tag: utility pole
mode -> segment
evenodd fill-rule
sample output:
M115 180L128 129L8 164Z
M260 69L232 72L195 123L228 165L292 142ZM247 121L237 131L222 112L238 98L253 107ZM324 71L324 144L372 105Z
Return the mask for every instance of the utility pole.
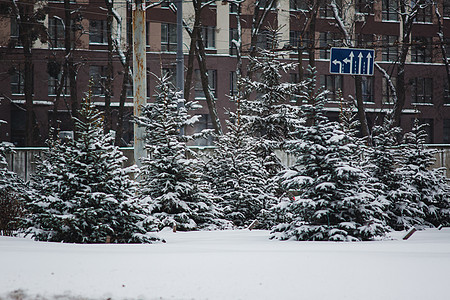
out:
M133 81L134 103L134 117L141 117L142 108L146 103L147 92L146 65L146 30L145 22L146 18L145 9L145 3L141 0L133 0L135 1L132 6L132 21L133 43ZM135 122L134 127L134 154L135 162L139 167L142 165L139 158L146 156L144 145L145 129L138 126Z

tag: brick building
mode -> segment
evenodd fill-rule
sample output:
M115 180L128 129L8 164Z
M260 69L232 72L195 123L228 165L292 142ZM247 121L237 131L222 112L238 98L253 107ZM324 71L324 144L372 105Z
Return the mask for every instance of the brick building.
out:
M406 99L400 124L406 131L410 128L413 118L429 123L429 143L450 143L450 97L446 69L443 63L438 33L439 21L435 9L443 16L443 30L445 42L450 38L450 0L438 0L436 6L431 4L417 14L412 28L411 46L406 59L405 72ZM355 86L353 77L348 75L330 75L329 70L329 47L342 45L342 34L336 26L329 6L321 8L318 15L314 32L302 32L305 21L304 2L300 0L279 0L275 8L271 9L264 24L281 27L282 46L291 51L287 58L297 62L300 37L303 43L314 40L314 56L320 83L330 90L328 108L329 118L337 118L341 103L336 101L336 93L341 89L344 97L355 96ZM47 43L35 42L33 48L33 102L36 122L40 135L37 145L42 145L48 133L50 122L56 113L60 129L69 134L71 130L69 87L64 88L58 107L54 110L57 77L49 75L52 64L62 61L64 54L64 33L61 20L64 16L64 4L60 1L47 1L48 14L44 22L49 32ZM205 42L210 86L217 100L216 105L221 119L226 118L226 111L234 108L228 97L236 88L235 80L236 57L231 41L237 34L237 7L225 1L216 1L202 11L202 35ZM392 0L376 0L372 3L362 0L343 0L335 2L346 9L341 13L343 19L352 22L351 40L358 42L359 47L375 49L375 62L389 74L395 74L398 60L398 52L402 30L397 2ZM74 33L76 46L73 55L78 71L77 80L77 92L79 100L87 92L89 79L93 77L94 83L92 90L95 102L101 108L104 104L104 85L102 84L107 62L107 46L105 2L101 0L74 0L69 6L81 16L77 21L79 25ZM11 41L17 40L17 25L14 19L5 14L0 17L0 118L8 123L0 127L0 140L10 141L19 146L25 146L25 115L23 81L23 68L24 56L20 44L13 47ZM147 10L147 67L150 73L175 72L176 28L176 16L167 2ZM369 126L375 123L394 106L390 101L392 94L382 73L375 68L374 76L362 77L362 95L367 114ZM247 0L241 5L242 33L242 52L248 56L251 45L251 31L255 0ZM121 35L125 48L130 41L130 26L131 6L124 0L115 0L115 10L122 16ZM121 90L122 66L115 54L112 105L114 118ZM130 88L125 106L127 118L125 124L124 144L129 144L132 139L132 126L129 122L132 112L132 92ZM205 102L196 66L191 96L200 102ZM195 130L211 127L206 103L198 112L203 117ZM189 23L193 13L191 1L183 1L183 18ZM183 46L186 66L190 42L189 34L183 31ZM154 76L148 75L148 98L152 96L156 81ZM265 33L261 30L256 42L258 47L266 47ZM294 71L284 79L295 81L299 74ZM303 67L308 63L308 54L304 52Z

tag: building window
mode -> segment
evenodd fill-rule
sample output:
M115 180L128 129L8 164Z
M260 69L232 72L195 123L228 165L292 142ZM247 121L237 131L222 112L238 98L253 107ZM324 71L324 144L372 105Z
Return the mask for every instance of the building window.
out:
M450 105L450 94L449 83L447 79L448 78L444 78L444 89L443 94L444 104L446 105Z
M174 67L170 67L168 68L162 68L162 73L161 75L168 78L171 84L175 87L177 86L176 83L176 68Z
M15 66L10 69L10 74L11 74L10 78L11 92L12 94L23 95L24 93L24 73L23 66Z
M256 47L260 49L270 49L269 41L268 36L269 32L265 30L261 30L257 36L257 38Z
M48 26L49 40L50 48L64 48L64 42L65 36L63 20L59 18L55 17L51 18L49 18L48 22Z
M320 45L319 57L322 59L329 59L330 57L330 48L333 47L338 46L341 44L341 40L339 36L339 33L329 32L321 32L319 36L319 47Z
M289 74L290 78L290 83L294 84L298 84L300 80L299 79L299 74L297 73L291 73ZM296 90L295 92L291 93L289 97L290 97L290 102L294 103L298 103L300 100L300 96L299 98L298 94Z
M232 14L238 14L239 12L240 6L238 4L234 3L229 3L229 13Z
M382 0L382 20L391 21L398 21L398 0Z
M290 31L290 39L289 44L294 48L293 51L297 52L299 51L297 51L299 47L305 51L302 52L305 52L307 47L305 46L308 44L309 38L309 34L308 32L304 32L303 36L302 36L300 31Z
M238 93L237 82L237 75L235 71L231 71L230 74L230 96L236 95Z
M200 114L200 116L199 121L194 124L194 132L197 133L201 132L206 129L213 129L211 118L209 114ZM211 135L207 135L209 136L204 138L195 139L195 145L200 146L208 146L213 145L213 139Z
M215 44L215 27L209 26L205 26L204 28L203 26L201 33L203 41L205 48L211 48L215 49L216 45Z
M161 3L161 7L164 8L168 8L171 6L169 5L175 4L175 1L173 0L165 0Z
M309 9L307 4L308 4L306 0L289 0L290 6L290 10L299 11L299 10L308 11Z
M162 51L175 52L177 48L177 35L176 24L172 24L164 23L162 24L161 25L161 49Z
M325 1L325 3L320 7L319 12L319 17L324 18L334 18L334 14L331 5L327 4L331 1ZM342 0L336 0L335 3L336 3L340 16L342 13Z
M217 97L217 71L215 70L209 70L207 71L208 77L208 84L210 89L212 93L215 98ZM205 98L205 94L204 94L202 85L201 81L200 70L196 68L195 73L195 97L198 98Z
M443 0L443 17L446 18L450 17L450 0Z
M361 76L362 90L362 97L364 102L370 103L374 103L374 77L370 76Z
M391 77L390 80L387 79L383 77L382 86L382 102L386 104L392 104L394 103L393 98L394 93L391 88L391 85L389 84L389 80L391 82L395 90L396 83L396 79L395 77Z
M412 41L411 52L411 61L414 62L431 63L432 61L432 38L430 37L413 37Z
M10 20L10 41L12 45L12 46L16 46L21 47L21 44L19 36L19 27L17 23L17 19L13 17L11 17Z
M373 14L373 0L355 0L355 9L356 13L365 14Z
M426 134L425 143L430 144L434 142L434 121L433 119L425 118L423 119L418 119L420 125L426 125L421 128L425 131ZM411 119L411 127L412 127L415 121L415 119Z
M450 142L450 119L444 119L443 126L443 143L449 144Z
M385 61L396 61L398 57L398 38L397 36L385 35L384 37L383 35L382 55L382 60Z
M69 81L67 78L63 78L63 82L61 82L61 77L62 73L60 72L57 76L56 78L50 75L49 74L48 85L48 95L51 96L56 96L57 94L58 87L62 84L63 86L60 95L64 95L69 96L70 94L70 86Z
M92 81L92 84L91 89L92 95L104 95L105 93L105 86L104 81L105 79L106 67L104 66L91 65L89 71L89 75Z
M233 40L238 41L239 38L238 33L238 29L236 28L230 28L229 31L229 51L230 55L237 55L237 49L236 45L233 41Z
M415 22L424 23L431 23L432 21L432 6L430 1L430 3L426 2L422 8L419 8L415 19Z
M90 20L89 23L89 43L92 44L106 44L107 42L106 21L107 20Z
M320 82L321 86L328 90L327 99L334 101L339 99L339 93L342 93L343 87L343 80L342 75L321 75L320 78Z
M417 77L411 80L411 93L412 101L410 101L414 104L428 104L433 102L433 82L432 78L429 78Z

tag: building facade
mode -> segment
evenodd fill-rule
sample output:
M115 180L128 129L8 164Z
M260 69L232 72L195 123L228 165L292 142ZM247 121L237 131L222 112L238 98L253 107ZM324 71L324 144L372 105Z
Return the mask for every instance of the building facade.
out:
M206 51L209 85L216 99L216 106L222 122L227 116L227 111L235 108L228 96L236 92L236 49L232 39L237 39L240 19L241 29L241 43L245 70L246 58L255 47L269 47L264 28L268 26L280 28L281 48L290 52L284 59L302 63L304 69L312 59L318 71L319 83L330 91L327 109L330 119L336 119L341 107L338 95L341 91L344 98L355 97L355 76L329 74L330 48L345 46L374 49L376 66L373 76L362 76L362 95L369 125L377 124L393 107L392 92L385 74L389 75L394 85L404 30L398 1L392 0L347 0L335 1L339 9L339 17L347 26L349 38L345 38L330 4L326 2L317 12L313 28L310 23L309 1L293 0L279 0L265 15L264 21L258 34L254 35L256 4L260 15L269 1L245 0L240 7L227 1L217 1L209 4L201 12L201 31ZM442 54L442 44L450 57L450 49L447 44L450 38L450 0L439 0L426 6L418 12L413 21L405 67L405 103L401 119L402 129L409 130L415 117L428 124L428 143L450 143L450 98L447 73ZM48 30L47 41L35 40L32 51L33 99L34 120L38 138L35 145L43 145L54 117L58 120L57 125L62 132L70 135L72 130L69 82L64 83L55 108L56 95L62 72L61 65L67 52L64 43L64 17L65 7L62 1L44 1L47 13L43 23ZM93 100L100 108L104 107L108 49L107 40L105 0L74 0L69 3L72 14L73 33L71 54L77 73L76 82L77 96L80 101L88 91L90 78ZM0 140L12 142L18 146L25 146L26 114L24 91L24 52L17 38L19 27L16 19L9 11L0 15L0 119L8 122L0 126ZM155 75L176 72L176 14L170 1L157 5L150 0L146 14L148 85L148 102L151 100L157 81ZM115 0L113 6L122 19L121 26L114 20L113 33L115 38L121 37L121 46L124 52L131 43L131 4L124 0ZM198 64L194 60L194 67L191 99L205 105L198 112L202 117L194 131L212 127L200 80ZM113 82L111 102L114 130L122 87L123 68L119 55L114 51L113 62ZM132 113L133 99L130 84L125 104L125 117L122 145L129 145L133 139ZM192 1L183 1L183 18L188 26L192 26L194 12ZM187 69L190 43L190 35L184 29L183 36L184 63ZM300 75L295 70L285 76L286 81L297 81ZM198 141L205 145L209 141ZM443 32L442 40L438 33Z

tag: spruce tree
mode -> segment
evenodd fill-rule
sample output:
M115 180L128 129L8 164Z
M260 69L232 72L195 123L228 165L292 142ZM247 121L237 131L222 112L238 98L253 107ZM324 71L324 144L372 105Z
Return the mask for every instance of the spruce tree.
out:
M242 122L239 117L239 107L237 114L231 113L229 118L236 121L227 121L227 133L216 137L214 153L207 164L207 173L213 188L221 198L221 206L223 207L224 217L238 227L247 226L254 220L259 220L259 228L270 228L271 222L270 209L277 201L276 194L276 186L270 175L264 165L264 160L258 152L258 148L254 138L248 135L247 127L248 123Z
M377 201L371 190L365 187L367 174L354 159L358 145L348 133L344 132L339 124L327 120L323 113L323 106L326 100L325 91L316 91L315 71L311 70L311 75L306 84L306 89L302 92L303 110L308 124L299 129L297 140L290 141L288 145L291 153L298 159L292 168L281 173L281 184L297 196L289 202L280 204L281 209L285 211L287 217L285 222L275 227L272 232L272 237L284 240L288 239L301 240L325 240L344 241L367 240L385 233L387 229L383 220L382 204Z
M395 229L406 229L412 226L432 226L447 225L449 222L449 192L450 190L442 169L436 169L432 167L435 160L434 156L438 150L428 149L425 145L426 135L425 124L420 125L416 118L413 125L412 130L404 135L402 144L399 147L402 154L398 166L395 171L395 175L401 179L399 187L395 190L391 191L388 198L391 202L389 212L391 224Z
M109 237L111 242L118 243L150 243L160 240L149 232L155 230L155 222L148 215L147 204L135 198L136 188L135 184L131 177L134 172L133 168L123 168L122 163L126 159L115 145L113 135L103 133L101 114L93 107L88 96L79 113L79 118L75 119L76 129L76 140L69 139L64 141L57 139L49 139L48 144L49 148L38 161L36 174L32 179L33 186L36 192L33 200L27 206L29 213L23 224L27 233L37 240L46 241L81 243L105 243Z
M160 228L176 226L177 230L194 230L216 228L224 225L221 214L216 203L218 199L211 191L209 184L204 180L201 172L202 162L197 158L195 153L187 148L187 141L194 138L180 133L181 129L198 121L198 116L190 116L187 112L199 106L192 102L186 102L177 94L168 77L164 76L159 81L154 102L148 104L142 108L142 117L137 118L136 122L146 130L146 149L149 155L141 159L142 165L140 173L140 184L139 191L140 197L151 202L151 212L153 216L160 220Z
M6 142L0 142L0 235L12 235L15 230L17 230L17 224L23 212L23 203L28 200L29 194L29 190L24 181L13 172L8 169L8 165L6 159L6 155L14 152L14 148L13 144ZM0 120L0 126L4 121Z

